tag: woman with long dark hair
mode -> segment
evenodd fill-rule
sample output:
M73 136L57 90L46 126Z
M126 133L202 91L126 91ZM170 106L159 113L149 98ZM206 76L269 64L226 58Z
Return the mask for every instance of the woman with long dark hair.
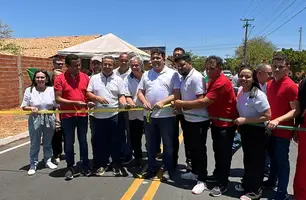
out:
M21 107L22 109L27 111L31 111L28 120L28 126L30 138L30 168L27 175L34 175L36 171L38 162L38 156L40 148L41 136L43 137L43 147L44 161L47 167L51 169L55 169L58 167L51 162L52 152L52 147L51 143L55 128L55 114L39 114L38 111L45 110L52 110L56 107L54 92L50 78L47 72L42 70L37 70L34 74L32 82L32 85L25 90L24 97Z
M240 87L237 94L237 108L240 116L234 121L240 128L242 146L244 154L244 172L243 183L235 186L236 190L245 194L239 198L242 200L260 199L261 195L261 186L264 175L265 159L265 155L267 142L267 138L264 126L255 126L250 124L263 124L270 119L271 115L270 107L266 95L261 91L256 76L256 74L251 68L245 67L240 69L238 74Z

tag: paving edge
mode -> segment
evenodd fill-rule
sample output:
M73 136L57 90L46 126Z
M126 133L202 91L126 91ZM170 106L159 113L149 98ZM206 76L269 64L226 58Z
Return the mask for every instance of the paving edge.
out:
M12 136L7 137L2 139L0 139L0 146L3 146L16 141L29 137L29 133L27 130L26 132Z

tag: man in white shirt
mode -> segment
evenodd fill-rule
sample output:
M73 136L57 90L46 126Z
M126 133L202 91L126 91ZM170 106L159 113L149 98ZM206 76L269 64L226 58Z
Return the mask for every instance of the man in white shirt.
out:
M267 82L273 79L273 77L272 70L270 65L266 64L263 63L258 65L255 70L256 70L256 76L259 83L260 88L266 95L266 92ZM270 171L270 158L268 153L266 153L265 170L265 176L267 176L268 178Z
M122 135L121 142L122 140L121 155L121 160L122 158L124 164L128 164L129 163L133 160L131 144L130 135L129 125L129 121L128 112L122 112L120 113L119 114L119 125L124 132L125 133L120 135ZM129 60L129 57L127 53L121 53L119 57L118 64L119 62L119 67L115 69L114 70L114 74L120 77L123 81L127 76L131 74L131 69L130 69L128 64Z
M95 134L94 139L96 151L96 160L94 160L94 165L98 168L95 175L102 176L107 169L107 165L110 157L111 156L113 164L113 172L115 176L119 176L123 174L122 171L120 156L121 151L120 150L121 144L117 141L123 136L119 135L124 132L120 129L119 123L118 112L105 112L103 113L94 113L94 124ZM87 96L89 100L95 102L95 108L100 109L106 107L110 107L127 106L126 101L124 96L124 92L121 78L117 76L113 73L113 69L115 65L115 61L113 57L109 56L103 58L102 63L102 72L93 76L90 80L87 90Z
M128 65L129 59L129 57L127 53L123 53L121 54L120 55L118 60L119 66L119 67L115 69L114 70L115 75L120 76L122 80L126 77L131 73L131 70Z
M92 74L90 78L94 75L97 74L101 73L102 67L102 56L94 56L91 58L90 69L92 70ZM94 135L95 137L95 132L94 134L95 129L93 123L94 125L94 113L90 112L89 113L88 112L90 125L91 135L92 150L93 154L93 160L96 160L96 153L95 140ZM93 166L94 170L98 169L96 167L96 166Z
M185 136L184 127L184 123L185 121L184 116L182 113L178 112L177 114L176 112L176 129L175 133L177 134L174 139L174 166L177 166L178 161L179 143L179 138L178 140L180 130L179 127L181 124L181 128L183 132L184 140L184 144L186 163L186 172L190 172L192 170L191 165L191 161L190 152L188 144L189 143ZM185 50L184 49L180 47L176 47L173 52L173 56L174 60L175 58L184 54L185 54ZM177 70L177 65L175 62L175 70Z
M208 112L205 108L197 109L193 109L185 110L182 108L185 120L184 125L184 135L185 145L189 147L192 169L193 170L182 175L182 178L187 179L194 179L198 180L197 184L193 187L192 192L194 194L199 194L206 190L207 190L206 182L207 176L207 150L206 145L207 133L210 123L208 119L197 116L191 116L196 115L208 116ZM182 75L181 82L180 93L181 91L181 101L190 101L203 98L206 92L206 84L204 78L201 73L192 67L190 55L184 54L183 55L177 56L174 61L175 61L178 71Z
M153 67L150 71L145 72L139 84L138 97L144 106L145 110L144 115L146 116L148 112L152 112L148 122L146 118L144 123L145 129L148 156L148 170L144 177L147 178L151 178L155 176L158 168L156 158L155 158L157 150L157 143L159 140L158 135L162 138L163 144L163 162L165 169L162 180L172 179L173 173L174 171L173 160L175 129L175 117L171 107L163 108L164 105L168 104L172 101L179 98L180 80L177 72L167 67L164 62L165 57L165 53L159 49L151 49L151 58Z
M130 67L132 71L130 75L129 75L124 79L123 84L125 91L125 95L127 103L134 107L138 106L142 106L142 104L138 98L137 94L139 83L143 74L143 62L138 57L134 57L129 60ZM129 112L129 124L131 136L130 138L131 140L131 146L133 151L134 159L135 163L134 161L135 166L139 166L141 165L142 155L142 136L144 132L143 111L133 111Z
M273 78L271 66L267 64L259 64L256 68L256 74L259 84L261 90L265 93L266 93L266 88L267 82Z

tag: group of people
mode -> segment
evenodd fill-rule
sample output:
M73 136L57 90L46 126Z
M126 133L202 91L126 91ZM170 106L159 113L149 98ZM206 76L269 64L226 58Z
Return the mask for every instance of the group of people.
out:
M38 155L42 136L45 163L47 168L56 169L62 152L62 140L64 136L64 150L67 164L66 179L70 180L81 173L87 176L93 175L102 176L110 166L115 176L122 176L122 165L132 162L136 165L141 165L142 157L142 136L145 135L146 149L148 156L148 168L142 177L148 179L155 177L159 168L163 169L162 181L175 180L179 146L179 125L183 131L186 161L186 172L180 177L197 181L192 190L192 194L200 194L206 190L209 182L215 184L209 195L216 197L223 195L227 190L231 166L233 141L237 130L241 135L241 142L243 150L244 175L241 184L236 185L235 189L242 193L240 200L261 199L263 188L276 189L275 200L283 200L288 198L287 188L289 181L289 146L294 133L288 130L278 129L278 125L294 126L294 118L305 112L300 108L298 87L287 75L289 65L286 56L277 53L273 56L272 65L261 64L254 70L247 66L240 67L237 78L240 87L234 87L231 81L222 73L223 61L219 56L209 56L203 64L209 80L207 84L202 73L193 68L191 58L183 49L178 47L173 51L174 67L170 68L165 65L165 53L157 48L151 51L150 69L145 72L142 60L137 56L130 58L126 52L119 56L117 69L115 59L110 56L94 56L91 60L93 74L89 76L81 72L80 58L72 53L65 57L66 72L62 72L64 63L58 58L53 60L54 68L51 78L47 72L40 70L35 72L32 84L25 92L22 108L31 111L29 118L29 130L31 142L29 175L35 174L38 160ZM296 200L306 199L305 147L306 137L304 132L299 132L299 153L294 186ZM211 132L215 163L215 170L208 177L206 141L209 128ZM129 109L142 106L145 111L111 112L90 112L91 109L103 109L122 108ZM74 154L75 132L77 132L79 144L81 167L76 168ZM93 166L89 166L87 136L88 124L91 130L91 140L93 155ZM89 109L89 115L85 112L68 112L60 114L39 114L40 110L75 110L84 111ZM263 181L267 153L270 160L270 173L267 181ZM160 144L163 143L162 166L158 166L157 158L161 153ZM306 122L302 121L301 127L306 127Z

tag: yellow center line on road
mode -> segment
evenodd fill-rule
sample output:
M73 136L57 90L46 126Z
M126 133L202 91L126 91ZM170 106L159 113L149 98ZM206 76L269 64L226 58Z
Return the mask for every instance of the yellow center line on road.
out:
M142 200L152 200L154 197L159 187L161 182L160 180L163 174L163 170L161 168L158 172L157 177L157 179L154 179L151 184L144 196ZM183 140L183 134L181 133L179 137L179 144L181 144Z
M132 198L139 188L142 183L143 183L144 179L142 178L136 178L128 189L125 193L120 200L128 200L132 199ZM179 137L179 138L180 145L183 139L183 134L181 133ZM142 175L147 169L148 167L148 165L145 165L145 166L141 172ZM162 172L160 169L156 177L160 177L162 176ZM149 195L153 195L152 198L153 198L156 192L158 188L157 186L155 193L153 193ZM161 144L161 152L163 151L163 147ZM152 185L151 183L151 186L147 189L149 190ZM155 179L152 181L155 182ZM147 192L146 195L148 192L147 190Z

